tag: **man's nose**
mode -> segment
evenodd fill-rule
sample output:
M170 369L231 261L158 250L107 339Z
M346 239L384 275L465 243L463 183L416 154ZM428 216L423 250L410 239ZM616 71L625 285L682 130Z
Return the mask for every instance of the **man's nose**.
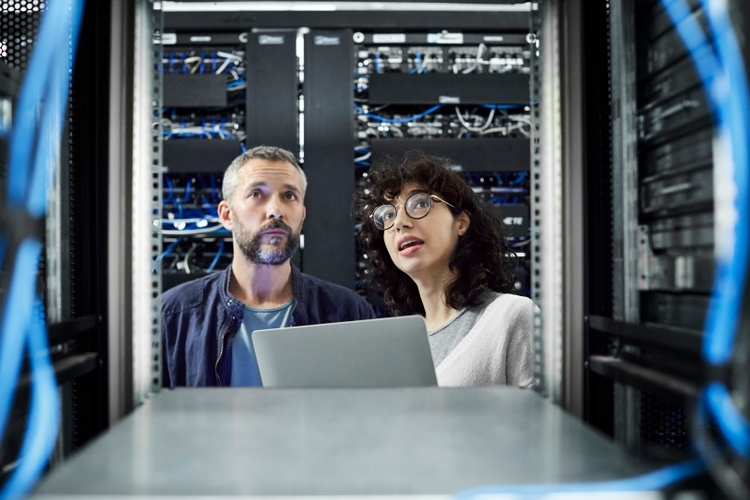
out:
M267 217L270 218L280 219L284 217L283 205L280 200L278 196L271 196L266 207Z

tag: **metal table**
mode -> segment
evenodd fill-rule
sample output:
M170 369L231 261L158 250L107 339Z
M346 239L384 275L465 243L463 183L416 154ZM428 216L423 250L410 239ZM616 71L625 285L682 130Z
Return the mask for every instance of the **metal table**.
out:
M619 449L607 439L531 391L508 387L455 389L425 388L387 389L181 389L163 391L46 477L35 490L35 498L138 496L216 496L447 495L483 485L593 481L627 477L646 472L648 468Z

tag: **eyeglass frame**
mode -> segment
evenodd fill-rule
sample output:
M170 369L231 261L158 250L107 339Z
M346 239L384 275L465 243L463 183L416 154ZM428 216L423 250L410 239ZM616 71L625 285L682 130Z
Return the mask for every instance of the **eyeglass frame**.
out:
M369 216L376 228L382 231L390 230L395 224L395 219L398 214L399 208L403 205L399 204L384 203L375 207L375 208ZM414 220L420 220L426 217L431 211L433 207L433 201L438 201L444 203L455 210L458 210L455 206L438 196L424 191L417 191L409 195L404 202L403 206L405 207L409 200L413 197L419 195L427 195L430 202L429 210L421 217L413 217L404 207L404 210L408 217ZM394 221L390 226L380 229L375 221L374 216L375 212L380 208L385 206L390 206L394 208L395 214L393 219Z

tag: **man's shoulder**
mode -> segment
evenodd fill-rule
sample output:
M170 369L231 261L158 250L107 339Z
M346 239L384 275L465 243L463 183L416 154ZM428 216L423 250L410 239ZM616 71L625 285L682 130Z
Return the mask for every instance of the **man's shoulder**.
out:
M221 273L213 273L206 276L192 280L174 287L162 294L162 315L178 314L192 308L204 307L207 296L212 289L218 286Z

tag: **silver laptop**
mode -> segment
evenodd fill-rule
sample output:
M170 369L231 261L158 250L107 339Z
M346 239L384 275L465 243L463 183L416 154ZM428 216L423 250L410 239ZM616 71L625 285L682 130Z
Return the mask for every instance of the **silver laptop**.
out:
M309 388L380 387L435 386L437 382L424 319L420 316L399 317L253 331L252 338L262 381L264 387Z

